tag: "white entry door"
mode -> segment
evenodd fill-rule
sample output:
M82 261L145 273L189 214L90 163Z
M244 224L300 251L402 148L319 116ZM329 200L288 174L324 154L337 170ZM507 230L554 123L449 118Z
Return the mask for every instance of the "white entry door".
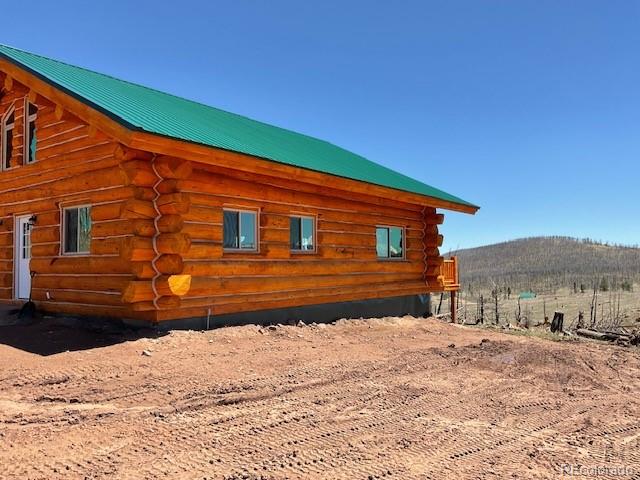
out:
M32 226L30 222L31 215L16 217L16 229L14 254L15 276L15 295L17 299L28 299L30 295L31 283L30 265L31 253L31 230Z

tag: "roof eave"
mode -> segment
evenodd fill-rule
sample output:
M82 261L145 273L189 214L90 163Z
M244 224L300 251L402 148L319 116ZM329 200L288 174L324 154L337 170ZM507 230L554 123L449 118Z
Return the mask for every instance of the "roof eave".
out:
M5 54L0 52L0 68L5 68L15 80L33 89L56 104L61 104L77 117L90 124L98 123L108 133L127 147L162 154L181 156L174 153L177 149L188 160L201 161L207 156L206 151L223 151L256 159L296 170L304 170L326 176L330 176L385 190L390 193L397 192L408 202L462 213L475 214L480 208L472 204L455 202L395 188L315 170L291 165L273 159L259 157L241 152L234 151L146 131L105 109L100 106ZM94 111L95 115L90 115L86 107Z

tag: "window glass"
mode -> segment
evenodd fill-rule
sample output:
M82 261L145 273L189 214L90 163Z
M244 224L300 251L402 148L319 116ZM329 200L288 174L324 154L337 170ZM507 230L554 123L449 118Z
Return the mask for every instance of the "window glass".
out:
M30 121L28 127L28 154L27 163L31 163L35 162L36 149L37 143L36 134L35 121Z
M22 258L27 259L31 258L31 242L30 240L31 224L28 222L23 223L22 240L22 247L23 245L22 254Z
M388 228L382 227L376 227L376 244L377 256L381 258L385 258L389 256L389 235Z
M29 164L35 162L36 158L36 148L37 144L36 135L36 122L38 107L30 102L27 102L27 112L25 135L25 163Z
M395 258L403 258L403 229L398 227L389 227L389 256Z
M229 210L225 210L223 222L223 247L229 249L236 249L257 250L257 213L252 212Z
M240 212L240 249L256 249L256 213L252 212Z
M78 209L76 208L65 209L64 227L65 225L64 252L67 253L77 253L78 249Z
M311 217L301 217L295 216L290 218L290 249L296 251L313 251L315 248L314 242L315 218Z
M78 212L78 218L79 222L78 229L78 252L90 252L91 228L91 224L90 207L81 207Z
M91 218L90 207L78 207L76 208L68 208L64 210L64 253L90 253L91 229Z
M11 159L13 151L13 129L9 129L5 131L4 148L5 168L10 168Z
M290 217L290 248L293 250L302 250L301 237L301 218L297 217Z
M238 219L239 213L235 211L230 211L224 210L223 229L223 248L239 248L238 238L239 240Z
M14 124L15 112L13 112L9 115L8 115L4 122L3 129L3 136L2 140L3 146L3 150L4 168L8 169L11 165L11 158L13 154L13 132Z
M377 256L380 258L404 258L404 229L400 227L376 227L376 246Z
M301 239L302 249L307 251L314 250L314 245L313 241L314 233L314 218L304 217L301 220L302 224L301 233Z

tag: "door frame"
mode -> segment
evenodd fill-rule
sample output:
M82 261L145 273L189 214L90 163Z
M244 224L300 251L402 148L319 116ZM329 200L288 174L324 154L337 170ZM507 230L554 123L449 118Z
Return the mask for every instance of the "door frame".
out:
M22 232L19 231L20 219L27 219L28 223L33 214L22 213L14 216L14 231L13 254L13 301L24 301L27 299L18 297L19 291L19 284L20 276L19 262L21 253L20 248L21 237ZM28 272L30 278L32 272Z

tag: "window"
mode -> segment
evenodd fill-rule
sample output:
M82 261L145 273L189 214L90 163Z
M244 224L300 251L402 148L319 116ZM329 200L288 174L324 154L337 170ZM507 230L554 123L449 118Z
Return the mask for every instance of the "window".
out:
M234 250L246 250L257 251L257 212L253 211L235 210L227 210L225 209L223 213L223 248Z
M404 258L404 228L400 227L376 227L376 248L378 258Z
M63 208L63 253L68 254L85 254L90 252L91 230L91 210L90 206L81 206L77 207Z
M32 225L30 221L22 222L22 233L21 231L22 239L22 246L21 259L31 259L31 231Z
M2 124L2 169L9 169L11 166L11 159L13 152L13 132L15 124L15 111L12 109L7 113L3 119Z
M25 130L24 135L25 141L24 154L25 152L24 164L30 164L36 162L36 149L37 145L36 130L36 120L38 109L38 107L27 100L25 106L25 110L27 113L25 124Z
M306 216L292 216L290 219L290 247L292 251L312 252L315 251L315 244L314 240L315 232L315 218Z

